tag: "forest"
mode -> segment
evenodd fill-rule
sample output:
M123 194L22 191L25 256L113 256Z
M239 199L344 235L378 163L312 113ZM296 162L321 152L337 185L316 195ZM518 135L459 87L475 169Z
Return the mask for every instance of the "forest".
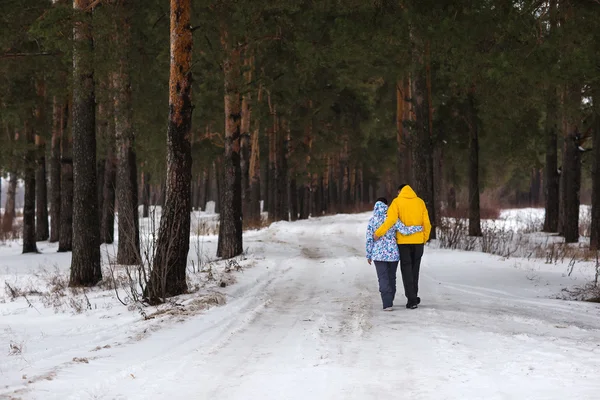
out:
M191 213L214 201L219 216L218 258L228 259L243 253L243 231L262 226L262 213L268 213L268 222L369 210L377 196L394 197L399 183L409 183L426 203L434 227L446 215L468 218L468 235L481 236L481 220L501 207L545 207L544 231L559 234L567 244L580 241L580 204L591 204L590 250L600 249L600 4L599 0L273 0L269 1L199 0L1 0L0 15L0 172L9 188L0 229L5 238L19 230L24 253L37 252L37 241L59 242L58 252L72 252L70 286L95 286L102 278L100 244L114 242L114 225L118 226L118 264L133 265L141 261L139 217L146 217L154 205L162 208L153 267L143 294L153 302L185 292ZM21 181L25 191L22 226L16 227L15 190Z

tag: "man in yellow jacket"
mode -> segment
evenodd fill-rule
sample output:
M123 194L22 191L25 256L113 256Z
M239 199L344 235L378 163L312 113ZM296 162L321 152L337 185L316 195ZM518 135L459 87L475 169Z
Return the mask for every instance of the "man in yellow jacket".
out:
M410 309L416 309L420 301L418 294L418 284L421 259L424 251L424 245L429 239L431 229L431 225L427 209L423 200L417 196L413 189L407 185L401 185L398 189L398 195L389 206L385 222L376 230L373 236L376 241L382 236L400 219L402 223L408 226L414 225L419 226L423 226L423 231L412 234L407 236L397 233L396 238L399 248L401 273L406 297L408 301L406 307Z

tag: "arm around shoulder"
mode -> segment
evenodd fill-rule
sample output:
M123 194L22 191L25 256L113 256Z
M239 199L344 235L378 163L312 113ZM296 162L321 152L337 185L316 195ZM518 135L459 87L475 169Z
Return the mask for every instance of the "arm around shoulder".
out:
M432 226L430 221L428 212L425 204L423 201L423 223L424 243L425 243L429 240Z
M395 199L388 209L386 218L383 224L376 230L375 235L378 237L385 235L390 228L395 225L399 218L397 204Z

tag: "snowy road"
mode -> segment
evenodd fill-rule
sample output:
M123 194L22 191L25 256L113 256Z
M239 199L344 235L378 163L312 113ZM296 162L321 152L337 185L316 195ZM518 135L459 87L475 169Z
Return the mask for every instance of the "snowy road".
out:
M14 398L33 399L397 399L600 399L600 308L593 304L550 299L565 286L574 284L572 278L565 277L563 268L513 259L504 261L489 255L426 249L421 278L422 305L416 310L405 310L401 287L395 312L382 313L375 273L363 258L365 214L331 217L295 223L277 223L269 229L249 235L247 242L259 265L240 273L239 282L226 289L228 304L160 330L139 341L89 354L89 363L74 363L57 371L51 380L39 380Z

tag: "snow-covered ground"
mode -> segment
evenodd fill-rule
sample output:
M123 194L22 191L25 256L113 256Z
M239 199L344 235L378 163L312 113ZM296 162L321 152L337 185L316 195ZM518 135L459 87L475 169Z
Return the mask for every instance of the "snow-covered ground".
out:
M215 253L216 236L191 237L190 262L202 255L204 272L190 274L190 285L199 290L178 300L178 305L129 310L115 299L114 290L96 290L74 293L61 288L60 276L67 274L71 255L56 253L56 246L40 242L41 255L21 255L18 244L0 245L0 283L26 292L12 301L9 289L0 295L0 398L27 399L406 399L593 399L600 398L600 308L598 304L559 300L562 289L586 283L594 274L593 264L578 263L569 277L567 265L530 259L502 258L481 253L440 250L428 245L422 266L420 295L423 301L418 310L406 310L400 285L395 312L382 312L374 268L364 260L364 233L369 214L324 217L292 223L279 222L266 229L245 233L246 256L235 263L205 261ZM48 283L65 296L29 293L35 289L46 292ZM223 289L218 284L221 280L231 284ZM215 280L208 280L208 266ZM108 255L115 247L104 247Z

